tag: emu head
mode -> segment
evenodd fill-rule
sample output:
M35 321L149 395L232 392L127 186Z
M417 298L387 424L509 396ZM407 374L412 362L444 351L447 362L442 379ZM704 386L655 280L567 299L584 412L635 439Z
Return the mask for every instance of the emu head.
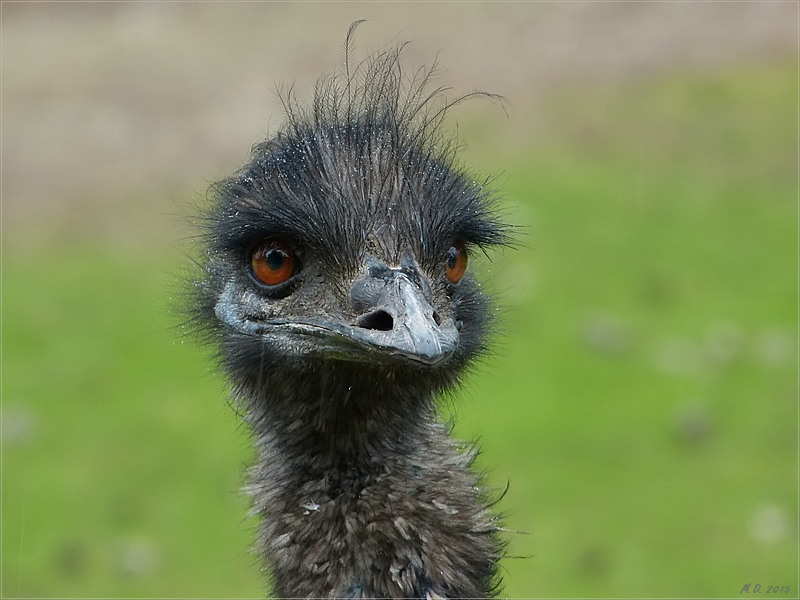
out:
M452 102L443 101L442 90L426 91L431 71L420 71L408 80L400 70L399 49L378 54L342 76L320 80L310 110L301 109L290 91L283 99L288 122L272 139L255 147L248 165L212 188L213 204L206 214L207 254L197 286L201 319L215 332L224 363L240 396L267 395L290 385L314 395L311 381L338 380L350 390L388 395L398 387L426 396L456 382L460 373L484 348L493 309L467 268L469 254L506 241L506 228L496 215L494 199L484 184L455 166L456 145L440 132L442 119Z

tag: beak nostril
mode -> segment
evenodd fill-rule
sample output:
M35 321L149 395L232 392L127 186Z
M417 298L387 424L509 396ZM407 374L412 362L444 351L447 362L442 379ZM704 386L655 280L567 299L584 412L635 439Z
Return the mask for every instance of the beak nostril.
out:
M434 311L432 315L432 317L437 326L441 326L441 318L438 312Z
M360 315L356 320L356 326L366 329L382 331L392 331L394 324L394 319L389 313L383 310L376 310Z

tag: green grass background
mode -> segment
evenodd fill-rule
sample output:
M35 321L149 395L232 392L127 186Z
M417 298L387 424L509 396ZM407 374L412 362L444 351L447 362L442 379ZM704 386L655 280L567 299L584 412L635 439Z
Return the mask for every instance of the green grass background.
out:
M796 597L798 580L798 270L797 61L741 64L710 74L668 72L623 84L563 89L543 103L535 140L518 139L512 147L496 148L480 120L461 121L461 134L469 143L466 160L496 172L510 219L520 224L519 247L475 263L505 306L495 352L470 378L454 410L459 437L480 440L491 484L511 487L503 501L511 558L504 560L505 594L511 597L737 597L745 583L792 587L772 597ZM184 338L174 310L186 248L88 237L66 239L15 236L3 244L2 465L2 597L259 597L265 586L249 548L255 523L246 517L247 504L237 491L251 453L247 433L226 404L223 378L210 365L205 352Z

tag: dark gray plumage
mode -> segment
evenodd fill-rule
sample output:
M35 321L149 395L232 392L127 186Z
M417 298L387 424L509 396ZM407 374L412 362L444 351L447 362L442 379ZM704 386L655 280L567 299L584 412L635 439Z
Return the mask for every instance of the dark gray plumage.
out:
M276 136L254 148L251 160L239 173L211 187L212 204L204 214L207 250L195 282L196 324L210 337L229 376L234 397L254 433L257 457L248 488L254 499L254 511L262 520L260 545L277 597L422 598L487 597L498 590L497 562L502 553L498 523L479 475L469 469L476 450L451 440L437 413L436 396L453 387L485 347L493 312L487 297L465 269L467 252L506 243L507 232L484 185L455 167L455 146L441 135L439 126L448 106L439 90L427 93L430 70L406 79L400 71L400 48L379 53L353 68L346 64L346 73L319 81L310 111L302 110L289 92L284 102L288 121Z

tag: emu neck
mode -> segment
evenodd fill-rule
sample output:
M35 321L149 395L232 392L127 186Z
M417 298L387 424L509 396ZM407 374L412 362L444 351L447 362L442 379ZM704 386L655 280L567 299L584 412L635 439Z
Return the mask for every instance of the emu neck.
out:
M314 393L299 380L292 384L276 382L252 406L251 421L257 439L258 461L251 471L251 492L254 497L254 511L263 517L260 545L274 580L274 597L483 597L490 593L500 548L494 534L498 529L485 507L477 478L469 469L473 454L460 450L437 419L431 394L398 394L372 382L319 386Z

